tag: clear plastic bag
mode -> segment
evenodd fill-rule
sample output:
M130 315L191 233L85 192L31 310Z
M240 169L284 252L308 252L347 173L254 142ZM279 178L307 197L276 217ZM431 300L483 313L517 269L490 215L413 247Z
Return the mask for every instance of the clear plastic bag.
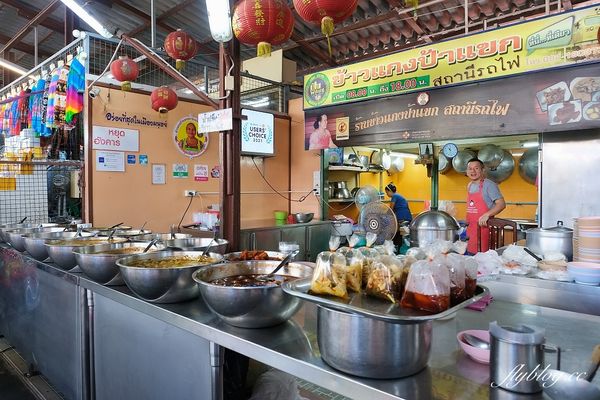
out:
M347 298L346 273L346 259L342 254L333 252L322 252L317 256L316 265L312 278L310 292L316 294L327 294L342 298Z
M407 250L406 255L407 257L411 257L417 260L424 260L427 256L425 252L422 248L418 247L412 247Z
M253 393L249 400L308 400L300 395L295 377L279 370L271 369L260 375L254 384Z
M346 284L347 288L356 292L360 292L363 282L363 266L365 258L360 250L351 248L345 247L337 250L337 253L342 254L346 260Z
M383 244L383 245L374 246L373 248L377 250L381 255L389 255L391 256L395 254L395 246L392 240L385 240Z
M366 243L366 247L372 247L372 246L377 240L377 236L375 233L371 232L367 232L365 236Z
M372 264L381 256L379 252L372 248L362 247L358 249L364 257L363 261L362 274L362 287L365 288L367 283L370 272L372 268Z
M444 311L449 308L450 302L450 275L448 269L436 262L432 261L423 260L416 262L411 266L401 303L402 307L408 307L434 313L438 313Z
M466 300L466 283L465 270L463 256L452 253L445 255L440 255L435 258L447 267L450 275L450 281L451 285L450 290L450 303L451 307L456 305Z
M392 256L382 256L372 263L371 269L367 279L366 290L368 295L381 298L389 301L393 303L397 303L401 300L407 273L405 270L403 261Z
M478 264L478 275L484 276L491 275L497 275L503 267L503 261L502 259L495 250L490 250L486 252L480 252L474 255L473 258Z
M338 236L330 236L329 243L329 249L331 252L335 251L339 248L341 240L342 239Z
M464 260L465 272L465 294L467 299L468 299L474 296L476 290L478 269L478 265L476 261L471 257L467 256L463 256Z

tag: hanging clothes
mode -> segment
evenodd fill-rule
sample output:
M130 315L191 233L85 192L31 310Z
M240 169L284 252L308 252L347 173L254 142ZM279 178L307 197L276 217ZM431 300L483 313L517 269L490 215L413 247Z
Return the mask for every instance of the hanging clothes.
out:
M10 125L10 112L12 104L13 103L9 102L4 104L3 115L2 133L6 136L10 135L9 129Z
M51 129L56 128L55 119L55 101L56 95L57 85L59 78L59 67L53 71L51 76L50 83L48 91L48 97L46 113L45 112L46 118L45 123L46 127Z
M21 92L22 96L19 100L19 119L20 117L19 133L23 129L29 128L29 121L30 123L29 114L29 103L31 90L32 89L28 88Z
M11 106L9 126L10 136L20 136L21 114L20 116L21 108L20 101L22 100L21 96L25 94L22 90L17 96L17 97L13 102Z
M46 84L46 79L42 77L39 79L34 87L34 92L40 92L35 94L30 97L30 105L31 127L36 133L36 136L41 136L45 130L45 126L42 130L42 113L43 105L44 91Z
M45 80L44 89L42 96L41 108L40 113L41 118L40 123L40 136L44 137L48 137L52 134L51 129L46 127L46 122L48 101L49 89L51 78L51 76L47 76L43 79Z
M67 80L70 69L68 65L63 65L59 72L59 77L56 88L54 106L54 123L55 127L60 128L64 128L65 122L66 101L67 97Z
M7 103L5 103L0 105L0 135L3 135L4 133L3 127L4 117L4 111L6 107Z
M69 74L67 80L67 89L65 115L65 129L71 130L75 126L76 122L75 116L83 110L83 101L84 99L83 94L85 90L85 67L76 57L71 62Z

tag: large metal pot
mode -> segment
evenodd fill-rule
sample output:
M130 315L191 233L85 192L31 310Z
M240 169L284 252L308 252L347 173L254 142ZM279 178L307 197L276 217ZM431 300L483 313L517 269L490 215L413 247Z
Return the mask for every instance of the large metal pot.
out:
M447 158L444 154L440 153L438 157L438 172L441 174L446 174L452 168L452 164L450 159Z
M526 230L526 246L533 252L538 254L557 253L561 253L565 255L569 261L572 260L573 254L573 230L568 228L564 227L562 221L557 221L557 226L550 228L534 228Z
M532 184L536 182L538 171L538 147L528 149L521 157L519 161L519 173L522 178L526 181Z
M385 379L399 378L415 374L427 366L431 347L432 321L404 324L395 324L371 318L318 306L317 338L321 355L324 361L334 368L347 373L363 377Z
M477 156L484 164L487 168L493 171L498 167L503 159L504 155L503 150L499 146L492 144L486 144L479 150Z
M511 153L503 149L504 155L502 160L495 170L489 170L487 173L487 177L496 183L500 183L509 178L512 174L514 170L515 164L513 157Z
M414 218L410 225L410 241L411 247L422 247L436 240L454 241L458 240L459 229L459 225L455 218L443 211L433 209L421 213Z
M476 157L476 152L469 150L460 150L457 154L452 160L452 165L455 171L461 174L465 174L466 173L468 161Z

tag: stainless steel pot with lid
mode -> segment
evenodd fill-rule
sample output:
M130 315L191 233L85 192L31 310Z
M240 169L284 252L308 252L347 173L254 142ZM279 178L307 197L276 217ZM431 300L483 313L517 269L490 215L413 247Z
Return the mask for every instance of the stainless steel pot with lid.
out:
M573 230L569 228L564 227L563 221L557 221L557 225L550 228L534 228L526 230L526 246L535 253L543 255L550 253L563 253L569 261L572 260L573 254Z
M455 218L443 211L434 209L420 213L414 218L409 227L410 233L410 243L411 247L422 247L436 240L441 240L454 241L458 240L459 225Z

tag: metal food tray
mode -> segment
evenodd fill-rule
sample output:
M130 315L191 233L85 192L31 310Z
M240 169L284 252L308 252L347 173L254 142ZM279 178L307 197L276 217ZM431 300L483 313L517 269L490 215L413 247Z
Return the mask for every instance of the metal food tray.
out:
M335 309L340 311L353 313L392 323L406 323L433 320L446 317L465 307L476 302L489 294L488 288L481 285L477 285L475 295L471 298L440 313L432 314L423 311L402 307L398 304L393 304L382 299L366 295L366 293L357 293L349 291L349 297L344 299L328 295L315 295L308 293L311 283L311 278L305 278L282 283L282 289L289 294L325 307Z

